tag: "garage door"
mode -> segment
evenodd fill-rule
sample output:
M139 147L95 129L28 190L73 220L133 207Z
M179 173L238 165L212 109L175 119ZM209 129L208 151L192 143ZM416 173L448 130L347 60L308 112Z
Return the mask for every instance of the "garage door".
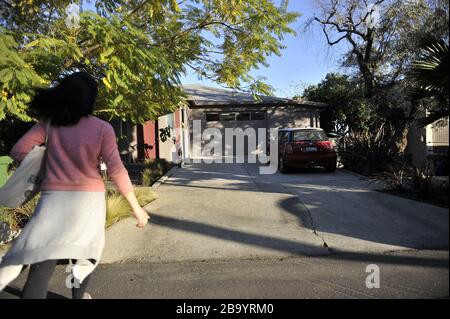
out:
M205 113L205 117L206 123L205 128L216 128L220 129L222 136L222 154L228 156L233 156L240 155L247 156L250 154L255 154L262 149L262 145L258 145L259 140L258 135L258 129L261 128L266 129L266 113L261 111L242 111L240 112L226 112L216 113L218 112ZM233 133L232 143L230 143L231 139L226 140L225 135L226 129L231 129ZM256 144L251 141L256 140Z

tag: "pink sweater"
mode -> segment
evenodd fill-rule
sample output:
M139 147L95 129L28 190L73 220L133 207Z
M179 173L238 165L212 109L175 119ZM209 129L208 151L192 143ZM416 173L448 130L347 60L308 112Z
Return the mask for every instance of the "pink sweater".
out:
M73 126L50 127L47 164L47 173L43 183L42 190L70 191L88 191L101 192L106 190L98 168L98 160L101 156L106 165L109 177L113 180L121 194L125 195L132 191L132 185L127 172L122 162L119 154L114 131L110 124L94 116L81 118L77 124ZM15 145L11 151L10 156L17 161L21 161L35 145L40 145L45 142L46 130L46 122L41 121L26 133Z

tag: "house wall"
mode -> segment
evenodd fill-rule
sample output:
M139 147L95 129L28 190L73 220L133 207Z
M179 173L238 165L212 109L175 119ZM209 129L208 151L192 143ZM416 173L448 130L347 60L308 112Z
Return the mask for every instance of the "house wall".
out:
M112 120L110 122L113 127L117 137L117 141L119 152L123 161L126 163L136 163L144 160L148 158L155 159L157 148L156 146L155 121L148 121L143 125L135 125L128 121ZM176 110L171 116L165 115L158 118L158 129L162 129L167 127L170 123L174 127L173 134L176 138L176 144L171 138L164 142L160 141L159 146L159 157L168 161L172 161L175 155L173 148L180 143L181 136L180 132L175 129L180 127L180 123L181 115L180 110ZM147 154L145 154L146 149L144 144L148 144ZM171 122L170 118L174 119Z
M137 127L128 121L123 121L115 119L110 121L110 122L114 129L117 138L117 142L120 155L123 161L127 163L135 163L138 159L138 131Z
M426 137L426 132L425 128L411 127L408 133L407 140L407 146L405 152L411 156L412 164L416 167L421 167L425 162L427 156Z
M430 164L435 174L441 175L442 174L448 174L448 163L447 164L447 168L444 168L446 162L448 162L449 143L449 133L448 118L442 123L434 123L422 128L414 127L410 128L407 138L408 143L405 152L411 156L412 164L416 167L423 167L428 164Z
M290 106L285 107L272 107L267 109L268 118L268 122L267 124L269 128L276 128L274 127L282 128L301 127L299 128L308 127L320 127L319 118L319 112L316 110L311 110L310 108L302 107L302 108Z
M202 129L214 127L219 129L224 133L224 128L235 128L240 127L244 129L248 127L259 128L266 128L266 136L269 137L269 128L296 127L320 127L319 110L311 107L287 106L278 107L272 106L233 106L224 108L220 107L194 108L178 109L172 114L158 117L158 129L164 129L170 124L173 128L172 132L175 142L171 139L159 143L159 157L170 161L179 160L179 149L183 150L183 158L189 158L194 155L192 142L193 138L193 119L200 120ZM124 122L117 120L111 121L118 138L118 145L122 160L126 163L135 163L148 158L156 158L156 147L155 122L150 120L143 125L136 126L129 122ZM264 120L225 122L207 122L205 113L224 113L222 112L232 113L253 112L266 114ZM223 152L236 153L236 148L232 150L223 143L224 147ZM149 146L146 155L144 144ZM184 119L186 123L182 126L183 115L185 111ZM244 148L247 153L247 143ZM203 141L203 146L208 142ZM200 139L201 135L196 137Z
M159 155L161 159L165 159L169 161L171 161L172 160L171 151L174 144L172 140L173 139L168 138L164 143L160 138L159 147ZM166 115L159 117L158 121L159 129L163 129L169 126L173 127L173 121L169 120L171 119Z
M180 143L181 135L180 127L181 123L181 109L177 109L174 113L174 118L175 122L174 124L176 129L175 130L174 135L176 143Z
M224 136L224 128L233 128L240 127L245 130L246 127L262 128L266 128L266 137L268 137L270 128L299 127L318 127L320 126L318 109L309 107L289 106L244 106L229 106L225 107L190 108L188 111L190 140L201 140L201 132L195 132L199 136L194 136L193 124L193 120L201 120L202 131L206 128L219 128ZM234 112L264 112L266 115L264 120L227 122L220 121L206 122L206 113L232 113ZM222 142L223 150L223 154L227 156L227 152L231 152L231 146L225 145L224 141ZM190 147L190 153L195 157L199 155L199 151L194 150L193 144ZM208 141L202 141L202 147L208 143ZM247 144L244 148L246 153L241 155L247 155Z
M449 127L448 118L442 121L435 122L430 125L426 126L426 144L428 148L428 151L434 154L443 153L447 153L449 144Z
M158 131L167 127L170 126L172 127L172 137L163 142L164 141L159 140L159 158L168 160L169 161L174 161L178 155L176 150L180 147L181 139L181 133L180 129L181 125L181 109L177 109L175 112L162 116L158 118ZM143 130L143 142L151 147L148 151L148 157L155 160L156 156L157 147L156 145L157 141L157 137L155 133L155 121L148 121L142 126ZM144 160L144 155L140 158ZM175 138L175 144L173 139L171 138Z

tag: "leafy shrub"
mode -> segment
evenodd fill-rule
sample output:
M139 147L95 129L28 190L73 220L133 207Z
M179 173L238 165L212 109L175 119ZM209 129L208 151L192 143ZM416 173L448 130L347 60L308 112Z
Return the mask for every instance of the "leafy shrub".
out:
M171 168L173 164L163 159L157 160L148 160L144 163L144 167L141 174L141 180L142 186L150 186L160 178L166 172Z
M406 163L401 164L397 162L396 164L390 163L386 165L387 167L385 171L378 174L378 177L386 183L388 187L394 190L401 191L409 187L410 183L411 170L409 166L405 164Z
M14 209L2 207L0 210L0 221L7 222L12 230L17 230L23 228L28 221L31 217L34 211L39 199L39 194L25 204L19 207Z
M422 168L412 168L411 185L411 189L415 195L424 198L428 198L432 195L434 190L433 187L433 174L430 165L426 165Z
M360 174L367 176L372 176L385 171L387 167L393 163L401 160L401 156L393 152L389 142L391 139L390 135L382 128L377 132L370 132L352 133L342 139L338 145L338 151L341 162L345 168Z
M397 163L387 165L388 169L379 175L390 187L394 189L405 190L409 190L416 191L422 194L428 194L432 187L432 182L433 176L432 171L429 164L425 165L421 168L417 168L405 162L398 161Z
M16 222L14 218L14 215L8 212L6 208L2 207L0 207L0 222L6 222L11 228L14 227L15 227Z
M384 181L390 189L399 194L407 195L407 197L417 200L423 200L435 204L448 207L448 181L446 182L437 183L434 179L434 175L432 171L430 163L429 163L419 168L417 168L405 162L401 164L391 165L389 169L377 176Z

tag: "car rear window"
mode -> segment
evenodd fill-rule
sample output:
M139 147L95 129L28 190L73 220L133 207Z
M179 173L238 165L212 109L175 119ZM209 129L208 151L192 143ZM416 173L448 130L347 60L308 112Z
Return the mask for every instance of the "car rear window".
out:
M315 130L299 130L297 131L293 131L293 138L292 136L293 141L321 141L328 140L327 136L326 135L323 131Z

